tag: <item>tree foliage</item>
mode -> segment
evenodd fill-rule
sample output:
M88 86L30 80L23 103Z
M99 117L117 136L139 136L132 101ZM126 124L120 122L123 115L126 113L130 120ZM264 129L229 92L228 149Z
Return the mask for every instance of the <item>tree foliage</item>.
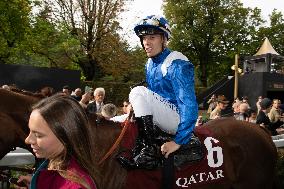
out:
M244 8L239 0L190 0L186 1L178 0L167 0L164 6L165 16L169 19L172 26L173 38L170 45L186 54L192 61L196 68L197 75L202 85L206 87L209 80L213 81L228 72L233 62L234 54L247 53L247 49L250 45L252 40L256 39L256 32L263 22L260 16L261 11L258 9Z
M141 81L144 76L144 67L146 60L146 56L143 49L137 47L132 50L127 43L121 41L119 36L110 35L105 39L101 45L101 48L97 49L98 50L97 57L100 67L104 70L104 73L112 77L116 81L130 82L128 81L136 82Z
M55 67L73 69L81 69L86 79L91 81L100 79L127 82L140 82L144 77L144 66L146 59L143 49L136 47L131 49L128 43L124 41L118 33L121 28L118 16L124 9L124 4L132 0L47 0L43 1L31 0L1 0L0 5L0 63L27 64L38 66ZM254 55L261 44L264 37L268 37L274 47L278 53L284 54L284 28L283 15L275 9L271 14L269 27L261 18L261 11L257 8L244 8L239 0L165 0L164 12L172 27L173 37L169 45L175 50L179 50L188 56L195 66L198 79L202 86L206 87L225 75L231 72L230 68L234 61L234 55L237 53L241 55Z
M70 32L70 34L80 42L80 53L76 54L77 58L75 62L82 70L87 80L97 79L102 76L101 64L103 64L101 58L99 58L101 54L106 54L106 52L102 52L101 49L107 49L102 45L106 45L105 40L110 41L109 38L116 38L119 25L117 21L117 17L122 10L123 12L123 7L126 0L53 0L45 1L52 5L53 14L53 18L58 22L63 23L64 27ZM106 56L103 61L111 61L106 59L111 56Z
M136 81L141 79L145 57L141 56L141 49L137 48L132 50L126 42L117 33L120 28L117 15L123 10L123 3L129 0L112 1L114 0L104 1L83 1L79 0L75 1L50 0L44 1L34 1L30 4L28 0L14 0L12 1L3 1L0 8L2 12L0 19L4 23L1 27L0 40L2 42L0 48L1 62L17 64L27 64L37 66L54 67L72 69L81 69L86 79L91 81L95 79L108 77L116 81ZM20 13L12 16L13 12ZM21 2L25 5L25 10ZM12 18L11 22L7 22Z
M270 26L264 26L259 29L258 34L259 41L261 41L266 37L269 39L275 49L279 54L284 55L284 21L283 14L275 9L271 14L270 17ZM261 44L257 44L260 45L257 47L260 47Z
M31 8L30 4L28 0L1 0L0 3L0 58L0 62L3 63L8 63L10 58L14 53L14 52L17 47L25 38L26 31L29 26L29 16Z

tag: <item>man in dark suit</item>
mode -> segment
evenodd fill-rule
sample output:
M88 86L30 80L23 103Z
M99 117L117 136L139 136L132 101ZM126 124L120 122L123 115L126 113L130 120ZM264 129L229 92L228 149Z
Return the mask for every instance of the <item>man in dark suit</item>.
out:
M104 104L104 101L103 103L105 96L105 89L103 88L96 88L94 92L94 101L88 104L87 107L87 111L90 113L101 113L102 108Z

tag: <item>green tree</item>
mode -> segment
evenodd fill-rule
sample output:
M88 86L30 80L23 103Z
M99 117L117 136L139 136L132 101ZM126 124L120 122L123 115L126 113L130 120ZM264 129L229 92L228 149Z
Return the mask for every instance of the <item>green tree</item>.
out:
M29 16L31 9L30 1L26 0L1 0L0 3L0 59L0 63L9 63L9 59L13 54L19 44L25 39L26 31L28 30L30 21Z
M80 44L78 40L71 36L67 30L61 25L53 23L50 19L51 15L50 6L46 6L40 7L43 5L41 3L37 3L38 13L30 15L30 27L26 31L24 39L18 44L16 49L14 50L14 54L10 58L10 62L16 64L26 64L36 66L53 67L69 69L79 69L78 66L74 66L73 59L75 59L74 54L80 51Z
M129 82L136 82L141 81L144 76L143 72L145 63L146 62L146 58L145 54L141 48L136 47L131 49L127 43L122 41L119 36L115 36L111 34L110 36L107 36L100 46L102 47L96 51L98 51L97 55L97 59L102 69L106 75L111 76L113 80L118 81Z
M275 49L279 54L284 55L284 21L283 14L275 9L274 9L270 16L270 26L264 26L259 29L258 34L258 41L259 39L258 45L257 47L259 48L265 36L266 37L270 40L270 41Z
M247 48L250 44L252 39L255 39L257 29L264 22L260 16L261 11L257 8L253 9L243 7L239 0L191 0L187 1L177 0L165 0L164 11L166 16L170 21L172 28L173 38L170 43L170 46L185 53L190 59L196 67L197 76L201 83L205 88L209 82L221 77L226 73L228 73L233 62L234 54L239 53L246 53Z
M35 66L53 67L69 69L81 69L89 81L94 71L101 79L107 78L112 81L135 82L139 81L143 75L145 56L141 56L142 52L140 48L131 49L127 43L116 33L119 28L119 23L115 21L116 17L113 17L112 23L104 29L96 26L90 34L91 35L99 29L103 30L102 34L95 36L89 36L97 38L88 39L88 34L84 33L82 28L75 28L69 27L66 20L56 18L56 6L41 1L29 5L33 7L33 11L28 14L29 18L24 29L20 36L13 34L17 37L21 37L9 52L9 57L4 61L15 64L27 64ZM91 62L96 64L97 70L94 70L90 64L89 56L93 59ZM10 14L4 13L2 19L9 20ZM5 55L6 46L3 46L1 53ZM1 40L9 40L6 36L2 36ZM88 40L92 40L88 46L88 51L86 45ZM82 22L78 21L79 27ZM19 2L13 2L16 4ZM13 22L11 24L17 24Z
M80 42L80 53L76 53L76 59L73 59L75 63L79 65L85 75L87 80L92 80L100 78L102 75L102 70L101 63L98 61L105 61L111 57L106 57L102 60L100 53L101 54L106 54L106 52L102 52L101 49L107 49L102 46L107 44L103 42L109 38L117 37L117 30L119 30L119 25L117 21L118 15L123 9L124 3L128 0L75 0L71 1L65 0L47 0L46 2L52 6L53 14L52 20L54 17L57 23L63 23L66 28L72 36Z

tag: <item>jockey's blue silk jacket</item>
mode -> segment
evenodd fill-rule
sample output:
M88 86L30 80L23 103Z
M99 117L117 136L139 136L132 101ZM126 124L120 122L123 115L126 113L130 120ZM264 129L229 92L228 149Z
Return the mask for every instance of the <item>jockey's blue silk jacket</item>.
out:
M146 76L147 88L154 92L158 94L169 102L175 105L180 116L180 120L174 140L178 144L185 144L189 143L193 129L194 129L198 114L198 108L196 100L194 85L194 68L193 66L184 55L176 51L172 52L167 48L165 50L155 57L149 58L147 63L145 67L146 71Z

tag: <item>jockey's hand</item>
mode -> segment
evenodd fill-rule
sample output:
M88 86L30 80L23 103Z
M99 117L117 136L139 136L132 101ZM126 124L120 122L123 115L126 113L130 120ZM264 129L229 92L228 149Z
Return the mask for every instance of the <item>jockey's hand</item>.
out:
M174 152L179 149L181 145L178 144L173 141L168 142L164 143L161 147L161 150L162 154L166 157L164 158L168 158L169 154L173 153Z
M31 181L32 176L30 175L23 175L19 176L19 178L17 182L17 183L24 182L26 185L26 187L22 187L15 185L15 188L18 189L28 189Z

